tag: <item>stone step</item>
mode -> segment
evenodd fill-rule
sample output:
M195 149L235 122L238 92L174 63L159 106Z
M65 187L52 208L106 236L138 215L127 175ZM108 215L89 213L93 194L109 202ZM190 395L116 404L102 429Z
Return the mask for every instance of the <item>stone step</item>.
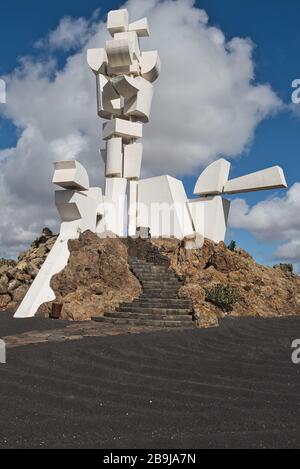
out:
M168 266L155 265L151 264L146 265L130 264L129 263L130 267L131 267L137 270L148 271L165 271L172 272Z
M129 264L131 268L140 269L144 270L142 269L164 270L170 270L170 265L166 263L162 264L146 263L129 263Z
M126 303L122 303L119 307L119 308L123 308L123 307L127 308L133 306L131 307L146 308L152 308L169 309L184 310L189 309L191 312L193 309L192 305L186 304L176 304L171 302L173 301L163 302L149 302L139 301L141 302Z
M174 272L170 271L170 269L164 267L160 268L154 268L146 267L140 268L142 267L136 267L130 266L131 270L137 273L152 274L174 274Z
M143 281L142 283L144 287L155 287L155 288L159 287L164 288L162 287L180 288L182 284L182 283L177 280L163 281L151 281L145 280L147 281Z
M139 274L135 273L136 277L137 275L139 279L142 279L146 281L152 281L150 280L157 281L178 281L178 279L175 275L163 274L158 274L160 275L154 274Z
M170 265L170 263L169 259L165 258L152 258L151 260L149 257L147 261L142 259L133 259L129 258L127 262L131 265L137 265L137 266L141 265L143 266L148 265L157 266L166 265Z
M177 321L190 322L194 319L191 315L177 314L172 315L158 314L154 314L140 313L128 311L123 311L125 312L109 312L105 313L105 317L116 318L142 319L160 320L169 321Z
M186 308L176 309L175 307L171 308L166 308L146 307L142 307L130 305L131 306L121 306L116 309L117 312L129 312L153 314L161 314L168 315L168 314L175 315L175 314L184 315L182 314L192 315L193 313L192 309L188 308Z
M143 268L139 267L134 267L130 266L130 268L136 272L148 274L172 274L172 276L175 272L169 269L164 267L160 268L156 268L144 267Z
M143 292L140 298L146 298L148 299L153 298L160 299L158 298L171 299L178 299L178 289L174 290L161 290L158 289L154 290L148 290Z
M184 304L188 305L193 306L193 301L187 298L179 298L181 297L173 298L169 298L171 299L165 298L161 299L159 296L158 298L154 297L144 296L144 293L140 293L142 294L137 298L132 301L135 302L141 301L145 302L149 302L152 303L153 301L162 302L166 302L170 301L172 303L177 304Z
M194 327L194 322L170 321L155 320L145 319L139 319L117 318L112 318L104 316L102 317L98 317L92 318L94 321L115 324L125 324L134 326L138 326L169 327Z
M178 308L192 308L193 306L192 302L188 301L183 301L180 299L172 299L164 298L166 299L158 298L159 299L155 298L156 299L150 298L144 298L140 299L136 299L131 303L124 302L119 306L125 306L134 305L145 306L145 307L149 305L155 307L171 307L175 306Z

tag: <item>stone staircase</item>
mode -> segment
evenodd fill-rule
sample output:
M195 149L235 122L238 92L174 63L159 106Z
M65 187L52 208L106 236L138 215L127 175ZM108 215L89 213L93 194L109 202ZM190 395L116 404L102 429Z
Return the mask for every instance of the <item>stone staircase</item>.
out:
M158 252L154 252L151 256L148 255L147 260L141 259L137 257L129 257L128 261L132 271L139 280L142 286L142 292L139 298L130 303L122 303L115 312L108 312L102 317L95 317L94 320L101 322L120 324L140 325L162 327L193 327L193 306L191 300L178 298L178 293L182 283L175 274L169 267L169 260Z

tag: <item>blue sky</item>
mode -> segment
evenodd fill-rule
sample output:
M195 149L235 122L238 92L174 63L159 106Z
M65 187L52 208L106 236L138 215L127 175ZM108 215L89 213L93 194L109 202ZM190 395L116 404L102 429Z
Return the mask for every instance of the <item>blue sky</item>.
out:
M250 38L255 44L253 59L255 66L256 82L261 83L269 83L276 95L288 106L291 102L291 84L293 80L300 77L300 69L298 57L300 46L300 32L299 28L300 4L299 0L266 0L262 2L258 0L203 0L195 3L199 7L205 10L209 17L211 24L221 29L229 41L233 37ZM47 52L38 50L34 45L39 39L45 37L50 30L55 30L63 16L81 17L90 18L96 9L100 8L99 17L105 16L108 10L117 8L124 2L91 0L63 0L57 2L30 0L2 0L1 5L0 30L0 77L13 72L20 58L30 56L37 59ZM232 162L232 176L236 176L277 164L284 168L289 187L299 181L300 166L299 159L299 132L300 120L296 113L286 108L272 117L268 117L255 128L255 136L242 152ZM286 238L281 240L277 233L272 241L272 227L269 227L269 234L262 239L255 238L258 232L235 228L230 228L227 237L229 242L233 237L244 248L254 255L257 260L266 263L274 263L272 256L283 241L292 241ZM0 149L10 148L15 145L22 131L9 119L0 116ZM267 192L246 195L247 203L251 206L274 195ZM70 51L58 50L54 53L59 68L63 68ZM199 176L199 171L193 176L183 177L188 192L191 196L195 180ZM284 193L278 193L278 197L283 197ZM296 255L295 263L299 262Z

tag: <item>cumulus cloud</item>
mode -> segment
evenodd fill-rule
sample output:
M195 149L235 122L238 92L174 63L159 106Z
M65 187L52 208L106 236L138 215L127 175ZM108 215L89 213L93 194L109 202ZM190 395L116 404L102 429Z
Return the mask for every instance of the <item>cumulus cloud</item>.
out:
M245 229L251 231L260 241L269 242L278 241L282 243L277 250L274 256L276 259L300 261L300 219L299 215L300 201L300 184L298 181L288 190L284 196L274 196L251 207L242 199L237 199L232 202L230 217L229 223L231 227Z
M100 10L96 10L96 11L90 20L81 17L76 19L69 16L63 17L55 30L49 32L48 36L37 41L35 45L38 48L42 49L48 47L53 50L58 49L65 51L70 51L71 49L75 49L85 44L88 40L96 31L96 25L95 21Z
M166 172L172 175L197 174L202 166L222 155L232 158L240 154L251 143L257 124L281 108L281 102L269 85L255 83L255 66L252 55L253 47L251 40L237 37L227 41L223 32L210 24L206 13L195 6L192 0L165 1L151 0L129 0L126 5L133 21L147 14L151 28L151 37L142 41L143 50L158 49L162 60L162 73L155 85L155 94L150 123L144 127L144 152L143 165L144 175L154 175ZM22 60L18 68L5 78L8 84L8 100L5 110L6 116L16 126L19 136L16 146L0 151L1 171L1 217L0 244L5 254L18 252L21 244L28 243L45 223L57 228L57 218L53 202L53 190L51 186L52 166L53 161L75 157L87 166L93 184L103 184L103 165L98 152L101 139L101 123L96 114L94 78L86 63L85 56L87 47L101 47L108 36L104 22L94 16L90 19L63 18L56 29L38 44L51 54L46 59L28 58ZM56 68L55 49L69 51L65 66L61 69Z

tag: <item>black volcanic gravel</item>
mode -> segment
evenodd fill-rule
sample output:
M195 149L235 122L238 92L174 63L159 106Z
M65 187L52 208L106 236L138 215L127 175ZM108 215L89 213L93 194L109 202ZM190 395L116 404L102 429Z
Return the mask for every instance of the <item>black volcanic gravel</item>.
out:
M0 365L0 448L54 447L77 448L212 448L284 448L300 446L300 366L291 363L291 341L300 337L300 317L279 319L258 319L244 318L223 320L219 328L204 330L169 330L109 337L87 338L77 341L32 345L8 350L7 365ZM6 325L0 314L1 336L22 331L20 326ZM49 321L44 323L34 320L30 328L49 328Z

